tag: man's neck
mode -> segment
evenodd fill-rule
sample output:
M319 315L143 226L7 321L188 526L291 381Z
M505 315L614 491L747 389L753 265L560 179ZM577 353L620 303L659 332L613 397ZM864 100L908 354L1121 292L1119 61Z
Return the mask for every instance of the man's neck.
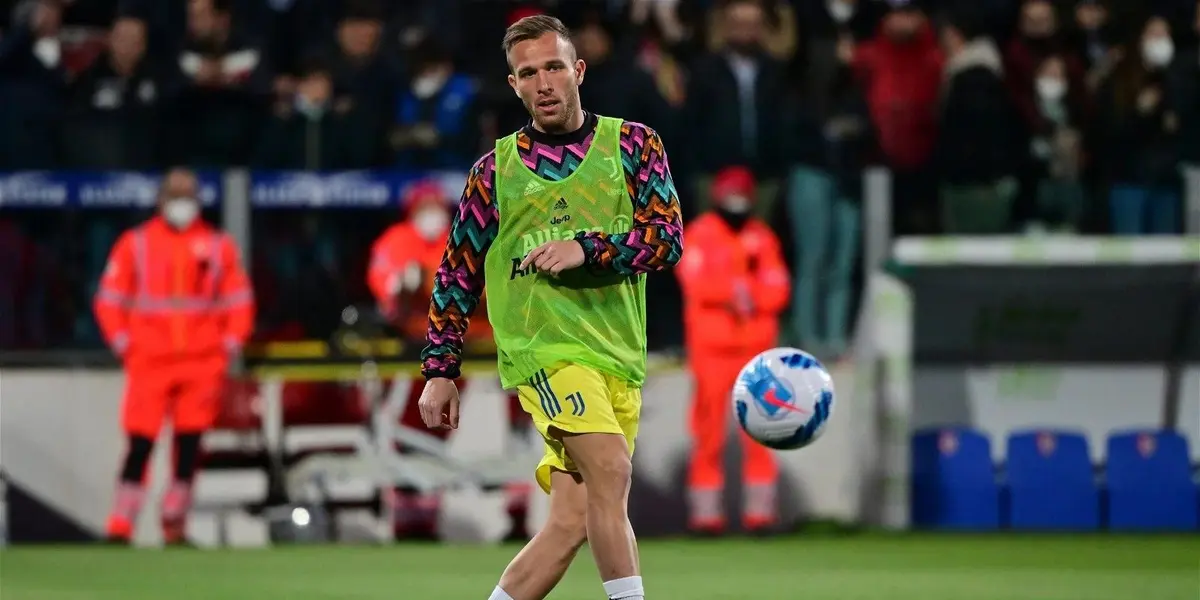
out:
M586 115L584 111L577 107L573 112L572 118L561 128L551 129L547 129L543 127L534 120L533 125L534 129L540 132L551 135L566 135L579 130L584 124L586 119Z
M583 142L596 126L597 118L588 112L580 110L580 124L573 129L568 130L562 133L547 132L538 127L536 123L530 122L522 130L529 136L532 141L543 144L559 146Z

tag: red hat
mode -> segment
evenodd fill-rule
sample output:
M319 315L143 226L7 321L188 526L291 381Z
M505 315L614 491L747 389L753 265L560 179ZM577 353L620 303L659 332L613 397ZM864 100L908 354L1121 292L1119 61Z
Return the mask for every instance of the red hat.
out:
M404 190L402 200L402 210L406 213L410 213L420 206L431 204L446 205L446 196L442 188L436 180L423 180L414 183Z
M749 169L739 166L731 166L721 170L714 176L711 192L713 200L719 200L732 195L742 195L749 199L753 200L756 192L756 181L754 175Z

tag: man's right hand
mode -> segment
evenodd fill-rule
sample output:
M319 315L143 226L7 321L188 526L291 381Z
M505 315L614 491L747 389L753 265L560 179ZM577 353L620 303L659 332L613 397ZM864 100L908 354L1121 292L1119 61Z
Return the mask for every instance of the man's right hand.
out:
M460 400L458 391L454 381L446 378L436 377L427 381L419 401L420 414L425 425L432 429L457 429L459 424L459 406Z

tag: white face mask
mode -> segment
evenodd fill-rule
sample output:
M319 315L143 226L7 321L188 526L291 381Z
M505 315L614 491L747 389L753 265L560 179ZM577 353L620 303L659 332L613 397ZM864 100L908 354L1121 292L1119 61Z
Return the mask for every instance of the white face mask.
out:
M827 7L830 15L835 22L841 24L850 20L854 15L856 8L854 4L840 0L833 0L827 3Z
M311 101L303 95L297 95L295 103L295 110L310 120L317 121L322 117L325 111L325 106Z
M725 198L721 205L723 209L732 214L739 215L749 212L751 205L751 201L746 197L737 195Z
M47 68L53 68L57 67L61 59L61 41L57 38L41 38L36 41L33 46L32 51L36 58Z
M444 72L438 71L437 73L420 76L413 81L412 88L413 94L420 99L427 99L439 92L444 85L448 77Z
M181 198L172 198L166 201L162 208L162 216L169 224L178 229L182 229L187 227L195 221L199 214L200 210L199 204L195 199L183 197Z
M424 210L414 216L413 220L413 224L419 236L426 241L432 241L436 239L445 232L449 222L449 216L444 210Z
M1144 42L1142 46L1142 55L1144 60L1148 66L1159 68L1163 67L1169 64L1173 57L1174 47L1171 38L1159 37Z
M1036 89L1038 94L1043 100L1052 101L1060 100L1067 93L1067 87L1066 82L1059 78L1055 77L1044 77L1036 79Z

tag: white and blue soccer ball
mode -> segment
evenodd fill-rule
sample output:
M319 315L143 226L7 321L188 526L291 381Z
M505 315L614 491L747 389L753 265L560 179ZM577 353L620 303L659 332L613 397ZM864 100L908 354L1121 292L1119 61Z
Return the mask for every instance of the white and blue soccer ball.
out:
M732 402L735 415L740 426L752 439L772 449L787 450L802 448L814 442L822 434L834 408L834 389L831 376L819 361L809 354L796 348L781 347L764 351L752 359L741 371L732 393Z

